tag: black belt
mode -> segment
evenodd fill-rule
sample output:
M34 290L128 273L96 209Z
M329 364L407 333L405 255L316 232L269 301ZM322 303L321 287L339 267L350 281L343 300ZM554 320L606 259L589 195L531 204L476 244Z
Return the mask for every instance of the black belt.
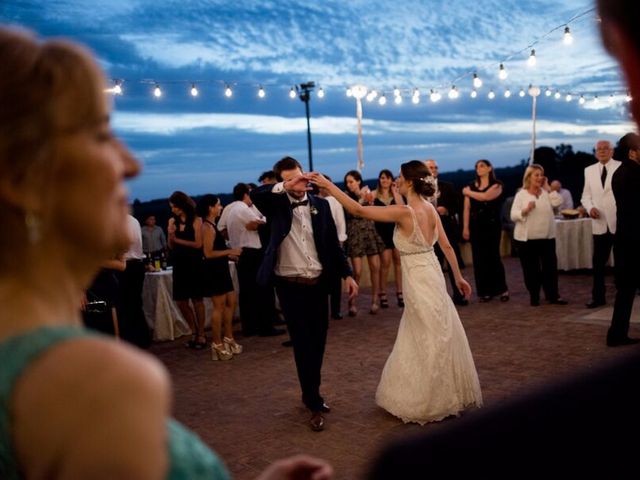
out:
M320 277L311 278L307 277L301 277L295 276L297 277L287 276L278 276L277 279L291 283L294 283L306 285L317 285L320 281Z

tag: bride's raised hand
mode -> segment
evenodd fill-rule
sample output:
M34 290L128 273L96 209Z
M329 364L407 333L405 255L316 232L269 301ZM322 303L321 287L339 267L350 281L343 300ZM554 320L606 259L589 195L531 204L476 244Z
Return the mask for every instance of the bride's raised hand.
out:
M333 184L325 177L320 173L316 172L312 172L310 175L310 181L314 184L318 186L320 188L328 188L328 187Z

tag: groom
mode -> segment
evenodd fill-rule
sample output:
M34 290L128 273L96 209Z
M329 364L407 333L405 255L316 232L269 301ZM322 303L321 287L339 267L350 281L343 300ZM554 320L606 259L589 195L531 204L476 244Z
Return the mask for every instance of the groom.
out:
M294 357L302 393L302 402L313 413L309 422L312 430L319 431L324 429L323 413L328 413L330 409L320 394L321 371L328 326L328 293L333 279L338 276L345 279L350 298L356 296L358 288L339 242L328 202L309 193L308 181L298 161L290 157L283 157L273 168L279 183L262 186L250 192L252 201L268 220L269 240L257 278L258 282L263 285L274 284L293 344Z

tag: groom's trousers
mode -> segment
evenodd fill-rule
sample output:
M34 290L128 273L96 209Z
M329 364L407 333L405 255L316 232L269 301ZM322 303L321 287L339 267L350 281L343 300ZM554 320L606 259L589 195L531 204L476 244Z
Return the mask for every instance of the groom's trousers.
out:
M320 282L308 279L277 277L276 284L276 291L280 302L280 306L285 319L293 346L294 357L302 393L302 401L310 411L320 411L324 401L320 393L321 371L326 341L328 325L328 291L326 285Z

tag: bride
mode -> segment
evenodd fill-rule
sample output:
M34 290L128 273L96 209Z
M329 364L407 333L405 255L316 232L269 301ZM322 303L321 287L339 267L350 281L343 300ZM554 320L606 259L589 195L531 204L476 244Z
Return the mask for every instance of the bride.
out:
M395 222L394 243L400 252L405 299L405 306L394 347L384 367L376 394L376 403L405 422L425 423L440 420L470 407L482 405L482 397L476 369L464 330L454 305L447 292L442 270L432 247L438 241L454 273L457 286L467 298L471 292L471 287L461 275L454 252L444 232L436 209L424 199L433 195L434 189L427 167L421 161L413 160L401 165L401 172L397 184L400 193L408 199L408 205L379 206L364 206L353 200L319 173L309 174L309 180L321 188L326 188L350 213L379 222Z

